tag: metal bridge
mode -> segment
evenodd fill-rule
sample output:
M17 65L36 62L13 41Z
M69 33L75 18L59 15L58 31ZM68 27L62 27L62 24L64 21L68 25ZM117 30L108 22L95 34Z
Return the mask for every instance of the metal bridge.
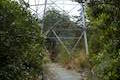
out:
M76 47L79 43L82 38L84 41L84 46L83 46L85 49L87 56L88 54L88 46L86 33L87 31L85 15L83 14L85 14L84 10L86 6L86 2L83 0L79 0L83 2L76 3L78 2L74 2L74 0L18 0L21 1L29 5L28 8L32 13L33 14L37 17L42 20L41 25L42 25L41 27L41 31L42 35L46 37L46 38L53 39L54 39L54 38L58 40L58 41L64 48L68 54L72 54L72 51L73 53ZM69 28L60 28L60 29L56 27L56 25L61 24L62 20L54 21L56 22L51 24L53 25L46 29L45 31L46 26L45 23L46 19L45 18L47 14L47 11L53 9L53 8L59 11L60 11L60 13L69 15L71 22L77 23L73 26L75 27ZM74 44L71 49L68 49L68 48L64 42L64 40L67 41L67 40L69 41L71 39L76 39L74 43ZM76 32L76 31L80 33L79 36L71 36L73 35L66 36L60 35L57 33L59 30L59 33L63 33L65 34L69 33ZM78 19L80 19L80 21L76 20L77 19L73 16L78 16ZM52 33L55 36L47 36Z

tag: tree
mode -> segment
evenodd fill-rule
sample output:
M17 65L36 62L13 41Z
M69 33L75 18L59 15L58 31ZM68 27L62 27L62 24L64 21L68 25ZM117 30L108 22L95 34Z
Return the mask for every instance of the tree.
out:
M68 35L68 33L63 30L66 29L70 27L71 22L69 16L66 14L64 14L57 10L53 8L47 11L45 16L44 19L44 32L50 31L49 32L47 35L48 39L47 37L47 44L46 45L50 53L56 53L54 54L59 53L55 51L57 51L57 47L56 49L58 41L57 38L54 37L56 37L54 33L53 34L52 30L56 30L54 31L58 34L57 35L62 37L63 35L64 37Z
M53 8L54 9L51 9L47 11L45 16L44 19L44 32L50 31L48 35L47 36L48 38L46 42L47 43L46 45L50 53L55 52L57 54L61 54L61 51L59 50L63 49L65 49L60 47L61 45L60 43L60 45L58 44L59 42L56 37L52 31L53 30L55 30L56 34L60 37L62 37L61 39L67 47L67 48L71 50L73 46L77 40L78 39L68 39L66 38L73 37L79 37L81 33L80 30L74 30L79 28L77 24L73 21L71 19L69 15L61 12ZM65 54L69 55L68 54L68 52L67 54L65 50ZM63 44L62 46L63 47Z
M38 23L35 18L31 15L30 11L26 10L23 6L12 0L0 0L0 80L31 80L35 79L40 72L42 72L42 66L43 53L42 55L43 49L43 40L44 40L41 36L40 31L40 27L38 24Z
M53 29L56 29L57 28L58 29L58 28L63 28L64 29L70 27L69 23L71 22L69 16L66 14L65 13L61 13L61 12L53 8L53 9L48 10L46 13L44 20L45 21L44 24L45 24L44 31L46 31L48 30L52 27L54 26L54 28ZM58 23L58 22L60 22ZM57 23L57 24L56 23ZM60 24L59 23L60 23ZM56 24L56 25L55 24ZM55 26L54 26L55 25Z
M119 71L120 63L119 65L120 57L120 34L120 27L119 29L120 21L120 7L118 2L120 1L120 0L104 0L104 2L100 1L91 1L91 2L88 6L87 12L88 16L89 21L90 19L90 24L91 28L88 34L89 34L89 41L90 57L94 67L94 69L96 73L99 80L116 80L120 79Z
M74 30L79 28L77 24L75 23L77 22L73 22L68 14L63 13L57 10L56 11L53 7L53 9L48 10L46 13L44 20L44 32L50 31L48 35L46 36L50 37L54 37L56 36L52 33L52 29L56 31L57 35L60 37L73 37L71 36L76 37L77 37L81 34L79 30ZM68 41L70 41L70 45L69 45L70 47L72 43L72 46L74 44L73 41L75 39L68 40L67 38L67 42ZM61 39L64 41L66 41L65 39Z

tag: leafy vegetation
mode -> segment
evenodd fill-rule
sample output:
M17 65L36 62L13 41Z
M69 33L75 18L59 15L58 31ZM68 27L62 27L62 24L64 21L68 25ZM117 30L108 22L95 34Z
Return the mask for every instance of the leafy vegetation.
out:
M59 54L61 56L59 58L60 63L62 63L68 69L76 70L77 72L83 71L84 72L85 69L89 69L90 65L88 61L88 57L86 56L84 51L76 51L71 56L67 54L66 52L63 52L61 54ZM72 56L72 57L71 57Z
M90 28L88 32L89 48L90 53L89 57L92 65L92 71L94 71L96 75L97 78L93 77L92 79L88 78L91 80L95 79L102 80L119 80L120 78L120 62L119 64L120 58L120 27L119 29L120 21L120 6L119 2L120 0L90 0L90 3L88 4L87 13L87 19L91 20L90 21ZM76 1L80 3L81 3L82 0L74 0Z
M49 31L48 36L47 34L48 38L46 44L47 49L49 50L50 54L54 53L56 54L60 54L64 53L64 49L62 47L61 49L61 44L58 43L60 43L53 32L51 31L54 30L59 37L67 37L76 36L80 34L80 32L78 31L73 31L71 30L77 26L75 23L76 22L71 21L69 15L64 13L59 12L61 11L55 10L54 8L49 10L46 12L46 14L44 20L44 27L45 25L44 29L44 33L45 32ZM67 39L61 38L61 39L68 48L71 48L74 43L73 41L76 41L73 39ZM62 59L64 56L61 56ZM52 29L52 30L49 29L53 28ZM70 28L71 32L69 30Z
M74 70L79 71L84 68L88 68L89 64L88 62L88 58L85 54L84 49L83 52L81 50L83 49L83 45L84 41L82 39L81 41L76 47L78 48L73 51L72 50L72 49L75 44L76 41L77 43L77 39L65 39L61 38L61 39L64 43L68 49L71 53L72 54L68 54L68 52L64 49L63 45L59 44L59 42L56 37L52 32L52 29L47 36L48 36L49 39L47 39L46 46L49 51L50 55L52 55L52 57L56 58L56 61L61 64L65 67L71 69L76 69ZM50 28L54 26L53 30L55 30L56 34L60 37L76 37L80 36L81 32L78 30L71 30L74 29L79 29L77 24L71 20L70 19L69 15L68 15L64 13L64 14L57 10L53 9L46 11L45 19L43 20L45 20L44 25L45 23L44 31L46 31L50 29ZM55 53L58 56L54 56ZM53 38L49 38L50 37L55 37ZM58 23L56 22L61 21ZM51 53L54 52L54 54ZM69 31L70 30L72 31Z
M43 50L44 45L44 39L41 35L41 32L39 23L37 18L33 16L27 8L30 4L26 4L20 0L21 2L19 3L12 0L0 0L0 80L37 80L38 78L42 73L42 66L43 62L46 63L50 61L50 59L48 59L49 54L45 54ZM90 28L88 31L88 36L89 50L90 54L89 56L89 60L91 63L91 69L95 74L97 78L93 77L94 78L88 78L91 80L95 79L96 80L119 80L120 78L120 27L119 29L120 21L120 0L105 0L101 2L100 0L98 1L91 0L88 6L86 11L87 15L86 16L89 21L90 19ZM75 70L79 71L82 69L90 67L89 63L88 62L88 56L85 55L84 51L78 52L81 50L78 48L84 45L82 43L77 46L78 47L71 56L65 50L57 41L57 39L48 39L47 48L51 54L52 53L58 54L58 62L61 63L71 69L77 69ZM45 16L44 21L44 32L45 32L49 31L52 26L54 31L55 29L56 34L59 36L67 37L72 36L76 37L81 34L79 31L69 33L66 31L62 31L62 32L59 30L72 29L76 26L76 27L79 26L74 23L76 22L71 21L70 17L66 14L62 14L61 12L54 9L51 10L48 10ZM76 40L68 40L62 39L65 44L65 45L69 46L68 49L72 49L71 48ZM49 37L55 37L51 30L50 33L46 36ZM80 3L83 0L74 0ZM57 23L60 22L60 24Z
M112 0L108 2L107 0L105 0L105 1L101 3L102 2L96 1L97 2L91 1L91 2L88 7L87 11L88 17L90 21L90 28L91 28L88 34L89 34L89 43L90 55L90 59L92 63L93 67L93 69L95 72L98 78L98 80L116 80L120 79L120 60L120 28L119 29L120 21L120 9L119 2L120 0Z
M37 79L40 75L42 71L42 66L43 52L42 54L43 48L43 44L44 40L41 36L40 31L40 27L37 21L36 22L36 18L31 15L30 11L26 10L26 8L14 1L10 0L0 0L0 80L33 80Z

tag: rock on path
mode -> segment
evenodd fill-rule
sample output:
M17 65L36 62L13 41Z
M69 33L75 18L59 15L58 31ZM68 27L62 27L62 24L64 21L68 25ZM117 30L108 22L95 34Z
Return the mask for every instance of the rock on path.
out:
M47 64L47 67L45 68L45 76L44 76L44 80L84 80L81 74L74 71L68 70L66 69L61 67L60 65L53 63L52 64ZM47 68L47 69L46 69Z

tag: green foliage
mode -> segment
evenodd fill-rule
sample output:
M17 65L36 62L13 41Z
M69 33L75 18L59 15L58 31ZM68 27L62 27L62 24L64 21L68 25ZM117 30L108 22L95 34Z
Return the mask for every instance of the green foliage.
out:
M32 80L36 78L38 74L42 71L42 66L43 53L42 55L43 47L43 39L41 36L40 32L40 28L37 21L36 21L35 17L32 16L31 13L19 4L17 2L10 0L0 0L0 80Z
M54 26L54 24L56 24L54 28L66 28L69 27L68 24L67 24L68 22L70 23L70 19L68 15L61 13L61 12L53 8L53 9L51 9L46 12L45 19L44 20L45 20L44 24L45 24L45 30L49 30L50 28L51 27ZM59 21L59 24L58 21ZM56 24L57 23L57 24ZM61 24L60 24L61 23Z
M51 28L55 30L59 36L61 34L62 35L66 35L66 34L65 30L62 34L60 30L66 29L74 26L73 25L72 23L73 23L70 19L68 14L62 13L59 11L53 8L53 9L48 10L46 13L44 20L44 24L45 28L44 26L44 32L45 32L51 29ZM51 30L50 33L46 36L53 37L54 37L54 35Z
M91 61L93 65L93 69L95 72L99 80L116 80L120 79L120 63L119 65L120 57L120 53L119 55L120 47L120 27L119 29L120 21L120 7L118 1L120 0L112 0L108 2L106 0L102 3L98 2L94 2L94 1L90 3L88 8L87 11L88 17L91 22L90 21L91 28L88 34L89 38L89 42L90 54Z
M87 55L85 53L83 49L83 51L79 49L75 51L71 54L69 55L61 45L59 48L59 51L60 49L59 54L57 58L59 63L63 65L64 67L68 69L75 70L78 72L82 72L81 71L85 72L85 73L87 77L86 69L88 73L88 70L90 66Z
M74 23L76 22L71 21L71 19L69 15L65 13L63 13L53 8L53 9L48 10L46 13L44 20L44 32L49 31L49 29L50 31L47 36L49 37L51 37L46 40L46 46L49 50L49 52L51 52L57 50L55 47L57 46L55 45L59 46L62 44L58 44L56 43L60 43L59 42L56 37L52 31L53 29L59 37L79 37L77 36L81 34L79 30L77 31L73 30L71 30L76 28L78 29L76 24ZM75 41L76 43L76 39L72 39L70 40L61 38L61 39L68 48L68 45L70 49L73 45L74 44L76 44L72 41ZM51 31L50 29L52 28L52 29ZM55 38L51 38L52 37L53 37ZM50 51L51 50L53 51Z
M59 46L59 47L58 51L59 49L58 53L59 52L58 56L58 60L57 61L63 65L66 65L67 67L67 65L70 61L70 57L71 57L65 50L63 46Z

